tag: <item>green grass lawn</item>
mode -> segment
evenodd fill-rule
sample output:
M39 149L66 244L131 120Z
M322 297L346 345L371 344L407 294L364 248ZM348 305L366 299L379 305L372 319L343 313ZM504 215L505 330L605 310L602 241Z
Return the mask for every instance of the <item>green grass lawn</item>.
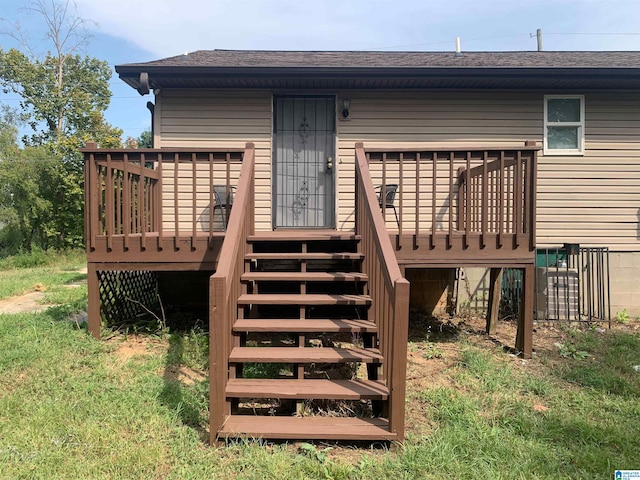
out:
M77 294L52 293L63 305L38 314L0 315L0 478L59 479L97 478L120 479L392 479L611 479L614 469L640 469L640 375L631 368L640 363L640 335L632 330L606 332L566 330L564 343L573 351L588 352L586 359L539 353L536 359L524 363L476 336L462 332L443 345L425 340L421 346L415 342L409 347L430 362L442 362L438 379L409 389L407 397L409 436L404 444L390 447L265 444L245 441L219 449L205 446L207 418L207 380L201 369L206 365L207 335L199 330L159 335L113 335L109 340L97 341L63 317L83 307L84 288Z
M72 282L86 279L86 274L80 272L86 265L86 257L83 251L72 251L67 253L39 252L0 259L0 299L38 290L46 290L51 287L63 285Z

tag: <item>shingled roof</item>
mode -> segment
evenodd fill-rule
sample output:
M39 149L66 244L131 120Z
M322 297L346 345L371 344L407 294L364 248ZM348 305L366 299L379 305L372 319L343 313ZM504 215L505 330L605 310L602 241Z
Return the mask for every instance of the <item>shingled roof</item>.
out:
M452 52L417 52L309 51L200 50L194 52L143 63L129 64L122 66L157 67L332 67L358 67L373 68L401 67L412 68L452 67L487 68L619 68L640 67L640 52L634 51L606 52L568 52L467 52L457 55Z
M271 51L201 50L186 54L143 63L134 63L117 66L116 70L123 80L135 88L140 87L140 73L148 74L151 88L168 87L301 88L535 88L640 88L640 51L604 52L465 52L459 55L452 52L376 52L354 51Z

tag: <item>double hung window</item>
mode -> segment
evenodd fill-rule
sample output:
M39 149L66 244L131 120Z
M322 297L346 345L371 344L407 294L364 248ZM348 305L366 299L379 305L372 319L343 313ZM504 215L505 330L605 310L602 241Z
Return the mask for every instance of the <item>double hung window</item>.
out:
M584 95L546 95L544 99L544 155L584 155Z

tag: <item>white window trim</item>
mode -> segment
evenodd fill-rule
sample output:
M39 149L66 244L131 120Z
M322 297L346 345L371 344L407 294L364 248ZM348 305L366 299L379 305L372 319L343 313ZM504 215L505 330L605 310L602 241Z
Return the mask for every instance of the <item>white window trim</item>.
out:
M573 155L580 156L584 155L585 145L585 95L544 95L544 121L543 144L543 154L551 156L568 156ZM548 122L548 100L556 98L561 99L580 99L580 122ZM564 127L578 127L578 149L550 149L548 146L548 128L553 126Z

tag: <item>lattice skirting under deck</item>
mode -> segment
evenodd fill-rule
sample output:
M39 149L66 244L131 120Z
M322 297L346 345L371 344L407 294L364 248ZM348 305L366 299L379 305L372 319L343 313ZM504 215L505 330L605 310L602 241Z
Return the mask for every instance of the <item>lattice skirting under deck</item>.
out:
M131 322L137 316L148 311L156 312L159 306L157 273L152 271L97 271L99 285L100 307L101 313L108 325Z

